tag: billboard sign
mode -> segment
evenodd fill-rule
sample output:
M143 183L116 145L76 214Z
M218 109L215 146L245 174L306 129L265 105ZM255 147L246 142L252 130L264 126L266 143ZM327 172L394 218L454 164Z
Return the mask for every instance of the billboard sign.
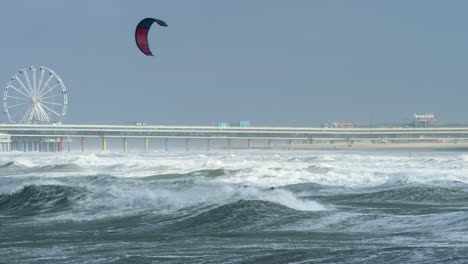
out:
M415 121L435 121L435 114L433 113L417 114L416 113L414 114L413 115Z

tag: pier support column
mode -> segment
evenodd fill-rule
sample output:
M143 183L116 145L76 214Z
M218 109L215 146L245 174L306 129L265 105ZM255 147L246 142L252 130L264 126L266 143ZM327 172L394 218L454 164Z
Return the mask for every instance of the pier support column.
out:
M128 151L128 142L127 138L123 138L123 149L126 154Z
M186 138L185 145L185 151L188 152L189 150L189 138Z
M85 152L86 141L84 136L83 138L82 136L81 141L81 151L84 152Z
M248 148L248 149L252 149L253 145L252 147L252 140L250 139L249 138L247 142Z
M107 151L107 139L104 137L102 137L102 151L105 152Z
M64 146L65 148L64 143L64 137L61 137L60 140L60 152L63 152L64 150Z
M232 148L232 142L231 138L228 138L227 141L227 149L230 151Z
M145 138L145 152L148 153L149 149L149 138Z
M168 152L169 150L169 140L167 137L165 140L165 151Z
M211 139L208 138L207 141L207 151L210 151L211 147Z
M268 139L268 143L267 144L270 149L272 146L272 139Z

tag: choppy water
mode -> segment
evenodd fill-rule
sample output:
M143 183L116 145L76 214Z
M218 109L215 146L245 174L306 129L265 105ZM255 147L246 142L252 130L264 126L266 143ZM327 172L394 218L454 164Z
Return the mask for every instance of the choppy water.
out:
M0 262L87 263L367 263L466 263L468 259L468 153L413 153L412 157L402 152L351 152L249 151L225 153L84 154L0 153Z

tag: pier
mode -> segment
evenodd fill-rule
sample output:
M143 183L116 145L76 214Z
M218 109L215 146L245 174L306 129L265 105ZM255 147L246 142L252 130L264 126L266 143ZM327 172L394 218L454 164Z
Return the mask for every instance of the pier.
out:
M150 139L159 139L164 141L164 150L169 151L171 141L177 140L184 143L187 152L190 148L190 143L195 139L204 140L208 151L213 148L213 141L226 141L222 148L229 150L233 148L232 144L233 140L245 142L241 147L246 149L259 148L286 148L295 146L307 149L316 146L346 146L350 148L355 145L362 144L369 145L396 144L437 143L446 143L462 145L468 142L468 127L412 128L320 128L298 127L226 127L204 126L162 126L140 125L74 125L70 124L52 125L20 124L0 124L0 131L5 137L1 150L6 151L16 150L21 151L55 152L70 151L70 142L80 142L81 148L73 151L86 151L87 139L97 139L101 141L101 147L104 152L108 150L108 139L122 138L122 152L128 152L130 143L129 139L140 138L144 144L142 151L151 151L149 144ZM259 140L263 143L256 145Z

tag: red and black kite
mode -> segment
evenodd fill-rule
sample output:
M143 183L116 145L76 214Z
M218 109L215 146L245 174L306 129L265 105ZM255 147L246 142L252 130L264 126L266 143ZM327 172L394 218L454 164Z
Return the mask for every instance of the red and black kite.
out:
M153 55L149 47L148 40L148 34L149 30L154 22L155 22L160 26L165 27L169 26L163 21L158 19L150 18L146 18L139 22L139 23L136 28L135 35L136 44L141 51L146 55L150 56L154 56Z

